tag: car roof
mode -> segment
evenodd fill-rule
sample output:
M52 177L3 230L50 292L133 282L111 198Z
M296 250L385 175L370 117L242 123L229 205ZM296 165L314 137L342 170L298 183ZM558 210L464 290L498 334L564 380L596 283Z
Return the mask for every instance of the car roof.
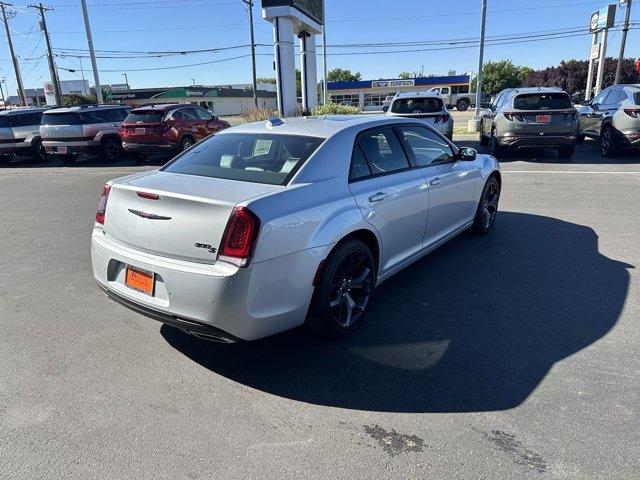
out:
M523 87L519 88L508 89L504 91L515 94L516 95L534 93L566 93L561 88L557 87Z
M416 91L414 92L401 92L397 94L394 98L394 100L404 98L426 97L431 98L442 98L439 92L435 91Z
M49 109L45 113L49 114L70 113L77 113L83 111L99 110L108 109L121 109L127 107L124 105L103 105L89 104L91 105L86 105L67 107L58 107Z
M23 114L34 113L38 113L43 112L47 110L46 108L39 108L26 108L8 109L0 111L0 116L10 116Z
M363 114L361 115L336 115L297 117L278 119L274 118L269 121L254 122L226 129L216 135L221 135L233 133L289 134L324 138L328 138L344 130L356 127L363 128L374 127L391 123L406 123L410 120L405 118L382 115Z
M196 106L191 104L183 104L174 103L170 104L157 104L137 107L131 110L134 111L143 111L156 110L166 112L173 109L181 107L187 107L187 106L191 107Z

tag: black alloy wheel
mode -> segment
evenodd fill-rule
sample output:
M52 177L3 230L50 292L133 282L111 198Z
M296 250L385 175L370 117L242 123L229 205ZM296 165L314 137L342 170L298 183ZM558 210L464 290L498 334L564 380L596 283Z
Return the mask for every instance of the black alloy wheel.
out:
M481 233L485 233L489 232L495 223L497 215L500 196L500 185L496 177L490 177L485 185L480 201L474 221L474 227L477 232Z

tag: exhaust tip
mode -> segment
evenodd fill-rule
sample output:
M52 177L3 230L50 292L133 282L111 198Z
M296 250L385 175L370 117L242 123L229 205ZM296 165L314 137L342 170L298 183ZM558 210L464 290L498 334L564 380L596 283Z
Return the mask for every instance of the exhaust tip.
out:
M187 330L187 333L201 339L217 343L229 344L236 343L234 340L221 336L217 335L198 332Z

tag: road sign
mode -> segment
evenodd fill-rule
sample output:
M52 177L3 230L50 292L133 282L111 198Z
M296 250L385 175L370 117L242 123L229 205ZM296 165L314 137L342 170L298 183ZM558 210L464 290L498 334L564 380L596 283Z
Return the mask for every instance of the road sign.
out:
M592 13L590 19L590 33L595 33L605 29L611 28L614 25L617 6L614 4L610 4L606 7L604 7L597 11Z
M601 45L602 44L599 43L592 45L591 49L590 58L590 59L595 60L600 58Z

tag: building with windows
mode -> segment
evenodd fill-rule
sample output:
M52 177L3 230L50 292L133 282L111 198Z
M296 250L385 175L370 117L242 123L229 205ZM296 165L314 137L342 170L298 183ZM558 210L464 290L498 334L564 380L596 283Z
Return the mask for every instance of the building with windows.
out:
M328 82L327 86L330 102L338 104L347 104L360 107L364 111L380 110L386 97L392 96L400 92L427 90L440 86L442 95L449 94L455 95L470 93L470 75L451 75L447 76L426 77L411 79L389 79L352 81L344 82L340 81Z

